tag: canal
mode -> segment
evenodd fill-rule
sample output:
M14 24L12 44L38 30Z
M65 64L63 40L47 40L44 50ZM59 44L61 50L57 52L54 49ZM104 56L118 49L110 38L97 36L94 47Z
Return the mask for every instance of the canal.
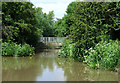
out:
M3 57L2 60L2 80L5 81L118 81L118 74L117 72L113 72L104 70L97 70L91 69L85 64L72 60L64 58L61 58L57 57L57 54L59 50L44 50L44 52L41 52L32 57Z

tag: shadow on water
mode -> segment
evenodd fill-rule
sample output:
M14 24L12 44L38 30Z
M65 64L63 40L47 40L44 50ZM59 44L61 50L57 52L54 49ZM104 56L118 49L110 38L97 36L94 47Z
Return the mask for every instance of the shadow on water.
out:
M117 81L118 79L118 74L117 72L113 72L107 71L97 70L91 69L84 64L79 62L75 62L75 61L63 58L58 58L57 55L58 50L53 50L49 51L45 50L44 52L41 52L37 54L33 57L3 57L2 68L2 74L3 78L1 79L4 81Z

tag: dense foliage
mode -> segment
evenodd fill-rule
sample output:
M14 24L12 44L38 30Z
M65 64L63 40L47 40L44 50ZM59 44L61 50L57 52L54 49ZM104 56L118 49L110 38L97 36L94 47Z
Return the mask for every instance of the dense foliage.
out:
M118 62L120 57L119 53L120 54L119 48L118 45L118 41L117 40L115 41L110 40L107 42L108 41L103 41L99 42L94 48L91 47L88 51L87 49L85 55L86 53L85 57L84 55L85 61L90 67L95 68L106 68L112 70L116 70L114 69L118 67Z
M119 21L119 9L120 11L119 5L120 3L105 3L95 2L97 3L91 2L72 2L68 7L66 12L67 14L64 18L67 20L62 19L61 22L63 23L59 23L60 20L58 20L58 27L61 27L61 31L63 31L65 33L67 33L67 35L73 42L77 42L79 47L89 48L99 42L101 39L102 38L107 36L108 39L109 36L113 39L120 39L118 35L119 35L120 31L119 32L120 27L118 26L120 22ZM60 34L62 35L64 33Z
M108 3L102 2L73 2L69 4L69 5L66 12L67 14L61 19L60 19L57 21L55 26L57 27L57 24L59 28L58 29L56 32L58 32L61 28L62 32L56 35L67 36L68 36L68 41L64 44L63 45L61 50L60 53L61 56L69 57L74 56L78 56L73 58L77 59L76 58L80 61L84 61L90 66L94 68L99 68L101 67L100 64L102 60L105 63L101 66L104 68L110 69L113 70L117 67L118 67L119 51L118 45L120 44L116 43L120 40L120 11L120 2L106 2ZM99 57L103 56L105 57L101 60L100 59L95 57ZM92 50L90 51L91 48L94 48L95 52L94 50L95 53L92 53ZM105 49L101 48L102 44ZM85 53L86 50L88 54ZM115 40L117 41L111 41L114 40ZM73 53L71 56L72 51ZM98 49L99 51L99 52L97 51ZM111 38L112 40L110 40ZM119 39L117 40L115 39ZM75 52L73 52L74 50ZM66 34L63 34L64 33ZM71 42L68 42L69 41ZM75 50L76 49L78 50Z
M53 27L52 29L54 22L54 12L52 11L48 12L50 13L48 14L42 12L42 8L38 7L39 8L35 8L35 16L36 22L35 26L37 27L39 31L38 30L37 35L39 33L40 36L49 37L50 37L54 36L53 31Z
M54 31L54 35L60 37L67 37L65 36L69 35L69 29L67 21L68 19L68 15L66 15L61 19L57 19L57 20L54 25L53 27Z
M85 51L81 48L78 48L76 43L71 43L70 41L66 40L63 44L61 49L58 55L61 57L69 58L70 57L76 59L74 60L83 61L84 59L84 58L82 54L85 53L82 51Z
M38 38L43 35L44 37L45 36L47 35L45 35L43 34L46 34L46 29L47 29L47 31L51 30L51 27L53 23L53 15L54 17L53 11L48 14L48 15L43 13L41 8L34 8L32 3L28 2L3 2L2 4L3 10L2 8L3 12L3 22L2 20L3 25L3 29L2 32L3 30L2 36L3 34L3 41L12 40L13 42L17 42L22 44L27 43L31 45L35 45L38 41ZM47 33L48 34L47 36L51 36L52 35L51 33Z
M54 22L54 12L52 11L51 10L47 16L45 12L44 16L45 20L44 19L44 24L43 24L45 28L43 30L43 36L46 37L54 37L54 32L53 28Z
M31 56L35 54L34 51L34 47L31 47L31 46L27 44L21 45L19 43L19 45L15 43L11 42L5 42L3 43L2 44L2 56Z
M34 5L28 2L7 2L5 3L6 2L2 3L3 10L2 12L4 13L2 17L3 17L2 20L2 25L3 23L2 30L2 35L3 41L13 40L11 41L16 42L23 44L26 42L27 43L31 45L36 44L38 36L36 33L37 29L38 28L34 27L35 21L34 9L32 8L33 6Z
M14 56L14 51L11 50L12 48L18 48L17 45L19 46L19 45L23 48L20 48L20 49L25 52L20 52L22 53L17 55L26 56L27 54L31 55L32 54L27 53L27 47L28 47L28 51L30 47L31 50L33 45L33 47L37 47L35 46L38 45L39 41L39 37L44 36L53 36L53 29L52 29L54 21L54 12L52 11L48 12L50 13L48 14L42 12L42 8L36 8L32 3L28 2L2 2L2 40L3 44L5 42L9 42L9 44L10 47L11 45L11 49L9 48L8 48ZM29 48L29 46L26 46L26 44L31 45ZM3 53L2 55L7 55ZM5 48L6 47L2 48L5 49ZM14 43L10 43L12 42L13 42Z

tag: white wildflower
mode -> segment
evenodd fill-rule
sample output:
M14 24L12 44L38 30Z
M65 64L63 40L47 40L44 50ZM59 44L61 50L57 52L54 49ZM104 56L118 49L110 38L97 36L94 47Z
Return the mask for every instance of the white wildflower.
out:
M89 49L92 50L92 47Z

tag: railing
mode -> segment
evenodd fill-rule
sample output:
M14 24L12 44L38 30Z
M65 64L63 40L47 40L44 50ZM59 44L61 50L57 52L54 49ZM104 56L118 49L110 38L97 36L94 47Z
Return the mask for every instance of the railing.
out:
M53 42L58 43L62 43L66 37L40 37L40 42Z

